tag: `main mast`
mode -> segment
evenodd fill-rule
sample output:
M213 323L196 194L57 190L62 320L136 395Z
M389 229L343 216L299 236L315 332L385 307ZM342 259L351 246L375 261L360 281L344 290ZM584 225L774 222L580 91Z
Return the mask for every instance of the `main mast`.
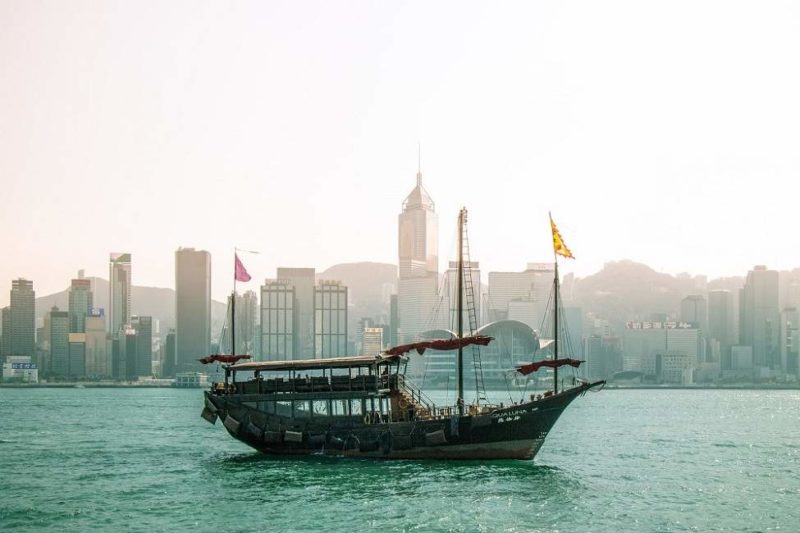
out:
M457 268L457 334L459 339L463 338L463 294L464 276L463 253L463 238L467 212L466 208L462 208L459 213L458 224L458 245ZM457 368L457 377L458 393L457 404L460 416L464 414L463 368L463 346L459 345L458 349Z
M554 360L557 361L559 357L558 347L558 334L559 330L558 328L559 306L559 285L558 262L557 257L555 257L554 282L554 331L553 335L554 341ZM554 394L558 394L558 367L554 366Z

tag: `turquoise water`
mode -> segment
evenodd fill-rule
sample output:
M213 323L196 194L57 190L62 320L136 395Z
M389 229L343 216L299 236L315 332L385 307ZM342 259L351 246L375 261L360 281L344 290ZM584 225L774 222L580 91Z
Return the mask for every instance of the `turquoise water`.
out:
M31 531L366 531L721 531L800 531L800 391L609 390L579 398L564 414L534 461L473 462L463 463L358 460L320 457L290 459L263 457L230 438L220 425L211 426L199 417L202 402L200 390L144 389L0 389L0 531Z

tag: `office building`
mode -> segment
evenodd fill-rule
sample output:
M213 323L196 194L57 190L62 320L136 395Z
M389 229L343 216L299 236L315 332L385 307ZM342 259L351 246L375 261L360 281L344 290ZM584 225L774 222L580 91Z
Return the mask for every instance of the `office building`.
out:
M708 293L708 331L707 335L709 340L717 342L719 346L720 367L723 371L731 368L731 347L736 341L734 329L733 304L733 298L731 292L727 290L715 290Z
M58 307L53 307L49 314L50 332L50 344L49 373L56 377L65 378L69 376L69 313L66 311L59 311Z
M85 332L85 321L88 314L93 305L93 294L91 288L91 280L87 279L80 278L72 280L69 293L69 307L70 333L81 333Z
M295 320L293 325L294 347L294 359L307 359L314 358L315 348L315 272L315 268L296 268L278 267L277 272L277 279L286 282L294 288L294 316Z
M153 321L151 316L133 316L131 322L131 327L135 333L136 343L135 354L132 354L135 360L135 369L133 373L134 377L151 377L153 374L152 368L153 356Z
M267 280L261 287L261 306L260 310L261 320L261 358L266 361L295 359L296 352L294 331L295 327L295 288L288 280Z
M85 320L86 348L86 375L90 378L108 378L112 376L112 368L110 344L106 332L106 325L104 313L104 309L92 308Z
M124 325L129 323L131 315L132 277L131 253L111 253L109 261L109 311L108 324L111 335L116 336Z
M35 346L35 294L32 281L20 278L12 281L12 288L10 292L10 304L7 311L3 312L3 335L4 355L9 356L13 355L35 357L36 353Z
M361 354L364 355L375 355L380 354L383 349L384 335L384 329L380 327L367 327L363 329L361 345L362 345Z
M397 328L399 339L406 341L413 341L424 331L445 326L447 319L447 307L442 307L438 289L438 221L433 200L422 185L422 174L418 170L416 186L402 203L402 211L398 216L398 242L399 272L397 302Z
M348 296L347 287L336 281L321 280L314 288L314 358L321 358L338 357L348 355L347 344L347 326Z
M757 266L748 273L744 287L740 289L739 344L743 346L753 346L753 363L755 368L774 369L780 369L780 352L779 348L780 322L778 282L778 271L769 270L764 266Z
M68 366L67 375L72 379L79 379L86 376L86 333L68 333Z
M176 355L175 368L176 372L202 371L203 367L197 359L210 354L211 324L211 257L207 251L190 248L180 248L175 252L176 320Z
M478 261L465 261L463 268L464 284L462 292L463 305L462 320L464 334L471 333L471 321L475 331L481 326L480 285L480 266ZM457 261L450 261L445 277L448 315L447 330L457 331L458 265Z

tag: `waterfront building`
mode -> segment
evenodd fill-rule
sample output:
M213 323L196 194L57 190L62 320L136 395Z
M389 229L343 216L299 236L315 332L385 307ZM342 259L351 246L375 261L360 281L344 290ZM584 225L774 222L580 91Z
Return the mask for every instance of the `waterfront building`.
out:
M781 316L780 347L780 353L781 367L786 374L795 378L800 377L800 334L800 313L796 307L791 307L783 310Z
M753 364L759 374L759 368L770 369L780 369L780 361L779 339L780 329L779 295L778 286L778 271L769 270L764 266L757 266L748 273L744 287L740 289L739 338L739 344L743 346L753 346Z
M687 355L693 359L695 368L703 354L699 350L699 330L686 323L645 321L647 322L628 322L623 333L623 371L638 371L651 378L657 378L657 355L666 353Z
M384 329L380 327L365 327L362 332L361 353L363 355L378 355L383 349Z
M708 297L708 336L709 340L716 341L719 345L719 360L722 371L731 369L731 357L730 353L731 347L735 342L734 320L733 313L734 310L732 293L727 290L714 290L709 292Z
M488 272L487 308L486 319L491 322L510 318L510 306L512 302L516 302L515 309L516 319L525 323L533 329L539 329L533 297L534 293L535 273L529 270L519 272Z
M570 357L579 359L583 359L584 354L583 331L583 315L581 307L563 307L562 314L562 324L566 330L567 335L562 342L560 353L565 357ZM579 374L583 377L585 377L586 370L583 366L579 368ZM552 334L547 334L543 332L542 336L551 338Z
M37 364L33 362L31 357L25 356L8 356L2 366L2 375L3 381L18 381L26 383L38 383L39 375L39 370Z
M321 280L314 288L314 358L321 358L336 357L348 355L347 344L347 322L348 294L347 287L336 281Z
M152 347L153 343L153 321L151 316L133 316L131 323L131 327L135 333L136 341L135 353L131 354L135 360L133 376L137 377L152 377L153 373L152 369L153 355Z
M10 304L7 311L3 311L3 343L5 356L15 355L32 357L36 356L35 343L35 294L32 281L21 278L12 281L12 287L10 293Z
M69 313L66 311L59 311L58 307L53 307L49 314L50 332L50 358L49 373L57 377L66 378L69 374Z
M277 272L277 279L286 282L294 288L294 320L293 327L295 358L302 359L314 358L315 348L315 327L314 323L315 313L315 268L296 268L278 267Z
M701 295L690 295L681 300L681 314L680 318L681 322L689 323L690 324L704 333L708 331L708 319L706 299Z
M171 378L175 376L176 356L176 338L175 329L171 328L167 333L163 347L164 355L162 361L162 377Z
M85 320L86 348L86 376L92 378L106 378L111 377L111 354L110 345L106 331L104 309L92 308Z
M261 343L260 351L262 360L289 360L295 358L295 338L294 334L295 320L295 288L288 280L267 280L261 287Z
M10 354L11 334L11 310L8 305L0 310L0 326L2 329L2 336L0 339L0 359Z
M68 365L67 376L72 379L79 379L86 376L86 333L68 333Z
M390 312L389 321L388 346L395 346L399 344L398 341L399 314L398 309L398 299L397 294L392 294L390 297Z
M131 253L111 253L109 260L109 331L112 336L117 335L122 327L129 323L131 315L132 280Z
M609 379L617 372L622 370L621 355L620 338L616 337L597 335L593 334L586 339L584 345L584 355L587 377L590 379Z
M85 321L88 314L93 305L93 294L91 288L91 280L82 278L72 279L69 294L69 307L70 333L81 333L85 332Z
M176 288L175 299L175 333L176 337L175 372L183 372L200 371L204 369L197 359L210 354L211 342L211 258L209 252L192 248L179 248L175 253L175 284Z
M424 331L439 327L446 319L446 313L441 313L438 282L438 221L433 200L422 184L422 173L418 170L416 185L403 202L401 212L398 216L398 245L399 271L397 301L397 328L399 340L413 341Z

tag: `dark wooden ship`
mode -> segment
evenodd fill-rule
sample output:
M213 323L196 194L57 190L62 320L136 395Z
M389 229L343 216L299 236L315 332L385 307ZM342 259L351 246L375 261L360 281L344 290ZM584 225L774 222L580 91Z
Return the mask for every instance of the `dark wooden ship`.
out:
M463 381L463 349L468 346L489 344L491 337L464 335L462 321L464 269L462 239L467 210L462 210L459 217L458 304L458 336L451 339L424 341L391 348L378 355L302 360L242 362L242 356L210 356L203 361L225 363L225 381L214 384L206 393L202 417L213 424L219 419L232 437L263 453L286 455L318 454L389 459L532 459L563 411L575 398L604 383L573 380L570 386L559 390L558 369L564 366L577 367L582 361L558 357L558 271L554 275L555 315L553 357L520 366L515 370L524 376L545 367L553 370L553 388L515 404L465 403ZM457 402L451 406L437 406L404 373L411 355L437 350L457 350ZM552 225L556 254L560 255L556 241L557 229Z

